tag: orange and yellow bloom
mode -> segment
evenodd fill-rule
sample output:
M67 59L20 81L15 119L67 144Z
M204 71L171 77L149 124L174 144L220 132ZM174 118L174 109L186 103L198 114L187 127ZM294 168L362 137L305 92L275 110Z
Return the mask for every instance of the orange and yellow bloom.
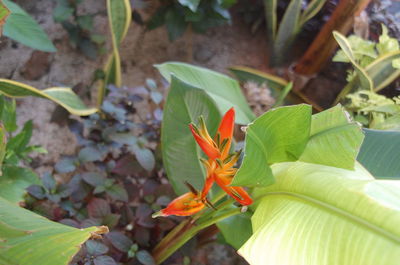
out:
M230 196L242 205L249 205L253 202L251 198L242 187L230 186L237 170L234 166L240 156L240 152L229 154L233 136L235 112L233 107L225 113L213 140L209 134L202 116L198 127L190 123L189 127L196 142L207 156L209 160L201 159L206 169L207 174L203 190L199 192L189 185L190 192L183 195L172 201L166 208L155 214L155 216L166 216L170 215L187 216L192 215L200 211L206 206L211 206L207 199L207 195L214 182L219 186Z

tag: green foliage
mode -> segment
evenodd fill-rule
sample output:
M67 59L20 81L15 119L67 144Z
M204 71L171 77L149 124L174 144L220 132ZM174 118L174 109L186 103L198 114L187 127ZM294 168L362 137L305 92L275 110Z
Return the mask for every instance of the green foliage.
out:
M49 52L56 52L56 49L53 44L49 39L47 35L35 20L18 5L10 0L3 0L3 2L7 8L12 12L7 19L4 28L4 35L29 47L39 50Z
M1 2L0 3L0 32L2 32L2 29L6 19L10 14L10 10Z
M273 165L273 171L276 179L276 183L266 188L257 190L255 196L260 196L260 201L252 218L252 222L254 234L238 252L252 265L271 264L298 264L300 260L310 265L332 264L340 260L340 264L347 265L385 264L390 265L396 265L400 257L400 230L398 224L400 217L400 184L396 181L382 181L376 180L366 171L361 167L356 165L356 171L351 171L308 163L296 162L287 162Z
M163 3L148 22L147 25L150 30L166 24L170 40L173 41L182 36L189 26L194 32L200 33L204 33L207 29L221 25L226 23L230 23L231 18L227 9L235 4L236 0L213 0L209 1L201 0L169 0L165 1L160 1Z
M106 90L107 86L111 84L120 87L122 82L121 73L121 62L119 52L119 47L126 35L130 25L131 21L131 15L132 11L130 3L128 0L119 1L115 1L107 0L107 9L112 40L113 51L109 56L106 63L104 67L104 77L102 79L98 88L97 102L98 108L102 105L104 98L106 94Z
M246 129L246 152L244 156L242 165L234 178L232 185L237 186L266 186L272 184L274 180L271 169L269 165L279 162L297 160L303 152L310 132L311 114L311 107L308 105L299 105L295 106L290 106L274 109L262 115L249 125Z
M0 94L3 94L9 97L16 98L31 96L39 97L48 99L60 105L73 114L81 116L86 116L91 114L97 112L97 108L91 108L87 107L77 95L70 88L62 87L55 87L42 90L37 89L28 85L14 81L6 79L0 79Z
M90 59L95 59L99 54L103 54L104 50L103 46L105 42L105 37L101 35L94 33L93 28L93 22L94 14L78 15L77 10L78 6L82 3L83 0L75 0L71 1L67 0L55 0L57 4L53 14L54 21L61 24L66 31L68 32L69 36L70 43L73 47L78 49Z
M161 140L163 144L163 161L169 180L177 194L182 194L187 192L187 188L183 182L187 181L199 190L204 182L204 170L203 166L199 160L201 152L197 145L193 140L188 125L192 122L198 122L197 117L203 115L211 134L215 134L221 115L214 100L203 90L192 86L180 80L172 75L170 90L165 104Z
M400 149L400 132L396 131L387 131L364 129L365 139L361 147L361 149L357 159L365 168L369 170L374 177L380 179L400 179L400 166L398 153Z
M400 130L400 98L396 97L392 99L385 97L387 96L380 95L372 91L364 90L360 90L346 96L345 106L347 110L349 110L354 117L355 120L361 123L366 127L374 129L387 130Z
M267 31L269 39L271 43L271 54L273 54L271 61L272 65L278 65L283 63L285 59L285 55L289 50L297 36L306 22L315 16L325 4L326 0L311 0L302 12L302 0L291 0L288 5L278 26L278 0L264 0L265 11L265 15L267 26Z
M357 36L353 35L347 38L337 32L334 32L335 39L337 40L341 49L337 53L334 57L333 61L346 63L351 62L355 70L348 73L347 80L349 83L346 85L338 96L335 102L336 103L344 99L347 94L361 90L372 90L376 92L387 86L400 76L400 67L399 69L400 55L399 42L395 38L391 38L386 27L382 24L382 32L378 43L363 39Z
M16 134L12 133L17 130L16 117L15 101L6 99L0 95L0 177L0 197L4 198L11 202L16 203L21 202L25 193L25 189L29 186L38 182L38 177L27 165L31 162L31 158L28 156L33 152L37 152L42 153L47 152L39 146L30 146L29 144L32 133L32 121L26 122L20 132Z
M72 258L79 250L79 246L91 237L107 232L107 227L92 227L83 229L79 229L53 222L46 219L29 211L16 206L12 204L0 197L0 237L1 241L0 246L0 264L19 264L23 265L38 264L46 264L50 265L57 264L68 264Z
M171 76L174 75L179 79L193 87L203 89L215 102L219 102L217 106L221 113L225 113L230 107L235 107L237 117L235 121L239 124L249 124L255 117L248 105L239 85L237 81L225 75L203 68L183 63L171 62L158 65L156 66L165 79L171 82Z

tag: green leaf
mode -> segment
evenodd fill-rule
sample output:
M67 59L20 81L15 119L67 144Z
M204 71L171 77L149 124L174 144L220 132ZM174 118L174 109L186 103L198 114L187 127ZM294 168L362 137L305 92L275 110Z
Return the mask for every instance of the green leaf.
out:
M9 97L21 97L32 96L46 98L55 102L63 107L68 111L73 114L81 116L86 116L97 112L97 108L91 108L87 107L77 95L69 88L56 87L39 90L35 88L25 84L10 80L4 79L0 79L0 92Z
M109 196L113 198L115 200L119 200L123 201L128 202L128 194L124 187L121 185L117 184L113 184L112 186L106 188L105 190Z
M355 69L361 85L363 89L369 90L373 90L374 86L373 82L371 78L366 71L366 70L361 67L355 60L355 58L350 44L346 38L346 37L334 30L333 34L335 39L344 53L350 61Z
M216 102L218 102L218 106L220 113L224 113L234 106L236 113L236 122L240 124L247 124L254 120L255 116L250 109L246 100L237 81L225 75L203 68L183 63L173 62L156 65L156 66L164 78L171 82L171 75L174 75L184 82L192 86L203 90Z
M400 132L396 131L385 131L364 129L365 135L365 139L361 147L361 149L357 159L366 169L368 169L375 178L400 179L400 156L399 152L400 148Z
M11 133L17 130L16 117L16 103L14 99L10 100L6 100L2 97L3 98L2 103L3 103L2 114L0 118L1 122L2 121L5 128L9 133ZM1 91L1 86L0 89Z
M247 213L248 214L243 214L232 216L221 221L217 223L217 225L225 240L225 241L236 249L238 249L251 237L252 233L251 218L250 220L251 215ZM233 231L239 231L237 232L231 232Z
M112 0L107 0L107 8L112 37L113 39L113 43L118 49L118 47L125 37L129 28L131 20L131 14L132 10L129 0L118 0L120 1Z
M266 186L272 184L274 180L271 169L269 165L274 163L297 160L303 152L309 138L311 118L311 106L303 104L299 105L282 107L270 110L258 118L248 126L246 131L245 148L243 162L231 184L233 186Z
M400 259L400 181L375 180L366 170L359 166L353 171L318 165L299 162L290 162L272 165L276 183L266 188L260 189L255 193L262 198L252 218L252 222L254 234L238 252L252 265L280 264L293 265L301 264L314 265L373 265L377 264L396 265Z
M10 11L0 0L0 32L2 32L2 28L6 20L10 13Z
M288 6L280 23L278 31L273 46L273 50L272 64L279 64L283 62L284 57L295 38L298 32L299 23L301 8L302 0L291 0L289 6Z
M1 197L13 203L17 203L22 202L26 193L26 188L34 184L40 184L39 178L32 170L11 165L3 165L2 172L2 176L0 176L0 197Z
M398 40L394 38L391 38L388 34L388 30L386 26L382 24L381 23L382 29L382 33L380 37L379 38L379 42L376 46L377 49L380 55L384 55L384 54L397 51L400 49Z
M173 41L177 39L183 35L187 27L187 23L185 21L185 17L181 15L178 9L171 8L166 12L165 17L165 23L168 31L168 35L170 40Z
M199 4L200 4L200 0L178 0L179 3L183 6L188 7L191 11L196 12Z
M398 51L388 53L378 58L373 62L366 67L365 69L367 73L371 78L373 82L374 86L374 91L379 91L387 86L395 80L400 76L400 69L396 68L393 62L400 59L400 50L396 50Z
M276 37L277 23L277 0L264 0L265 14L266 21L267 25L267 29L268 39L272 44Z
M154 154L149 150L150 149L137 147L133 149L135 156L139 163L144 169L148 171L152 171L154 169L155 165L155 161Z
M324 5L326 1L327 0L312 0L307 6L305 10L303 12L300 17L299 28L301 28L305 23L316 15L321 9Z
M334 107L319 113L312 116L310 138L304 151L299 160L306 162L353 170L357 155L364 137L360 127L354 122L350 121L348 115L340 105Z
M4 26L4 35L25 45L38 50L49 52L56 52L56 49L53 44L49 39L47 35L34 19L15 3L8 0L3 0L4 3L11 12L10 16L8 17Z
M28 145L32 136L33 124L31 120L27 122L26 122L20 133L19 133L10 139L7 145L7 149L12 151L19 155L20 155L24 152Z
M188 126L192 122L197 123L201 114L204 118L212 136L216 132L221 115L215 103L209 95L204 90L196 88L183 82L172 75L170 90L168 94L164 108L161 136L163 161L169 180L177 194L182 194L188 191L183 182L187 181L198 189L202 188L204 181L204 168L199 160L201 152L194 140Z
M132 16L132 9L129 0L107 0L107 9L109 21L110 29L112 37L113 52L110 54L104 67L105 79L100 83L98 88L97 103L98 108L100 108L103 102L106 92L107 85L112 84L118 87L122 86L121 67L121 61L119 53L119 47L121 43L124 39L128 31L131 22Z
M63 264L67 265L75 254L79 251L81 245L93 235L97 235L105 233L108 231L107 227L92 227L84 229L78 229L50 221L25 209L21 208L10 203L0 197L0 264L15 265L28 265L37 264L46 265Z
M0 121L0 178L2 175L2 165L3 161L6 151L7 139L7 135L4 127L2 123Z

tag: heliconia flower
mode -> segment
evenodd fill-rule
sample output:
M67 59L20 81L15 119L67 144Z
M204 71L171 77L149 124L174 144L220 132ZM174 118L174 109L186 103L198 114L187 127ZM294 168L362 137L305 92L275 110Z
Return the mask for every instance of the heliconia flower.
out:
M206 205L207 201L201 199L201 194L192 186L188 183L185 184L190 188L190 192L184 194L175 199L165 208L153 214L152 217L155 218L161 216L167 216L171 215L182 216L189 216L194 214L202 210Z
M211 138L206 127L204 119L200 116L199 121L199 126L190 123L189 127L196 142L207 156L208 160L204 159L200 159L206 169L206 178L204 186L201 193L191 186L190 184L186 183L190 191L173 200L167 207L152 215L153 217L174 215L181 216L187 216L192 215L200 211L206 207L215 207L207 200L207 195L213 184L215 182L230 196L242 205L250 205L253 201L246 191L242 187L230 186L237 171L234 167L240 156L241 151L231 154L229 152L233 136L235 113L233 107L226 112L221 121L214 139Z

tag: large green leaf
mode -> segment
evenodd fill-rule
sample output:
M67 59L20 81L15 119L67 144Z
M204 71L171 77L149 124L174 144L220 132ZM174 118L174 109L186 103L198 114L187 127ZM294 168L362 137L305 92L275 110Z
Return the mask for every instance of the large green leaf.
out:
M314 115L312 117L310 137L304 152L301 156L299 160L307 162L348 169L353 169L356 157L364 137L360 127L354 122L349 121L348 115L344 110L342 106L338 105L334 107Z
M358 78L361 85L363 89L369 90L373 90L374 88L374 84L371 78L366 71L366 70L361 67L356 61L350 44L346 38L346 37L334 30L333 34L335 39L338 43L341 49L352 64L355 69Z
M0 79L0 93L1 93L9 97L20 97L33 96L45 98L49 99L60 105L73 114L82 116L86 116L97 112L97 108L91 108L87 107L75 93L69 88L65 88L57 87L40 90L25 84L10 80L4 79Z
M398 265L400 258L400 182L376 180L360 166L356 166L356 171L352 171L302 162L289 162L272 165L276 183L266 188L260 189L255 193L261 198L252 220L254 234L238 252L252 265L296 265L300 264L315 265Z
M232 183L232 186L265 186L271 184L274 180L271 169L269 165L279 162L288 161L294 161L298 159L306 146L310 131L311 115L311 106L303 104L299 105L282 107L276 109L272 109L261 116L248 126L246 130L245 151L243 162Z
M3 173L0 179L0 197L1 197L13 203L18 203L24 200L24 196L26 193L26 188L34 184L40 184L40 181L38 177L32 170L15 166L9 165L3 165L2 172Z
M222 234L226 243L230 244L232 246L236 249L239 249L252 235L251 214L247 212L239 215L232 216L221 221L216 224ZM239 232L232 232L237 231Z
M44 51L49 52L56 52L56 49L52 42L49 39L47 35L34 19L15 3L8 0L3 0L4 3L11 12L10 16L8 17L4 26L4 35L25 45L35 49Z
M104 233L108 231L107 227L91 227L83 229L78 229L50 221L25 209L19 207L12 204L0 197L0 265L30 265L34 264L47 265L59 265L68 264L72 258L79 250L81 245L91 237Z
M203 166L199 160L201 152L194 140L188 126L191 122L198 123L197 118L202 114L212 135L216 132L221 115L212 98L206 94L204 90L196 88L190 85L185 83L172 75L170 90L164 108L161 137L163 161L169 179L176 193L181 194L188 191L184 183L186 180L200 190L204 182L204 171Z
M365 139L362 144L360 152L357 158L358 161L368 169L375 178L395 178L400 179L400 132L396 131L385 131L364 129L365 135Z
M166 80L171 81L171 76L174 75L184 82L198 88L202 89L216 102L221 113L225 113L229 108L234 107L236 112L236 122L240 124L247 124L254 120L255 116L249 107L237 81L229 77L219 73L203 68L183 63L173 62L155 65Z

